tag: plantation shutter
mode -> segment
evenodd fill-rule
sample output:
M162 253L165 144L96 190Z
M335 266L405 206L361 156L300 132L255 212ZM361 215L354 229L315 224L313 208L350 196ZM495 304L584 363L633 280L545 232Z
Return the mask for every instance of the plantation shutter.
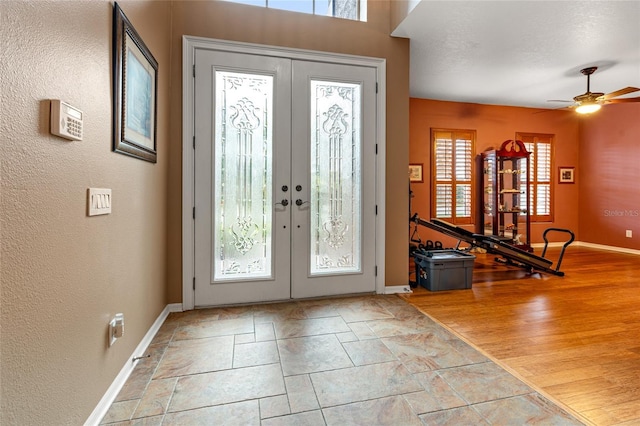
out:
M432 144L433 148L432 175L433 188L432 199L432 216L441 219L457 224L472 224L473 196L473 162L475 135L475 131L461 130L432 129Z
M529 173L530 185L530 204L529 208L531 221L552 221L552 147L553 135L541 134L531 134L517 133L516 137L524 142L527 149L531 154L529 163L530 167ZM521 202L521 208L524 208Z

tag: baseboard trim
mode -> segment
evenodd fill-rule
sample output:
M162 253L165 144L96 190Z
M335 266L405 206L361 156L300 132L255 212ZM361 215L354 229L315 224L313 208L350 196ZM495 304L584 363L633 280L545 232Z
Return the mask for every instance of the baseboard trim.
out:
M166 319L171 312L182 312L182 303L177 304L169 304L165 307L136 348L110 386L100 401L84 424L86 426L95 426L99 425L132 372L138 361L133 359L143 354Z
M598 244L586 242L577 241L570 244L573 246L592 248L596 249L612 251L636 255L640 255L640 250ZM562 247L564 244L564 242L550 242L547 247ZM544 248L545 244L543 243L535 243L531 245L534 248Z
M412 293L412 291L409 285L401 285L399 286L387 286L386 285L384 294L395 294L402 293L404 294L408 293Z
M561 247L566 243L562 242L549 242L547 246L550 248L555 247ZM543 248L545 247L545 243L534 243L530 245L533 248ZM571 243L574 245L576 245L576 243Z
M612 251L636 255L640 255L640 250L633 249L613 246L604 245L592 243L584 242L577 242L576 245L578 246L597 249Z

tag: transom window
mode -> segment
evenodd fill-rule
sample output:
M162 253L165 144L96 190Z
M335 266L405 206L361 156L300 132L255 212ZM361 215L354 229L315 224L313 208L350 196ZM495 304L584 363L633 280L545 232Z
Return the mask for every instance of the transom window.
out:
M366 0L225 0L237 3L290 11L318 15L329 16L333 17L353 20L366 21Z
M529 211L531 221L553 221L552 206L552 172L551 174L552 164L553 142L554 136L549 134L523 133L517 133L515 138L523 141L527 150L531 153L529 161L530 201ZM526 199L521 202L521 209L527 209ZM526 175L522 175L523 181Z
M431 129L432 153L432 198L431 213L432 217L442 219L455 224L471 224L473 216L474 181L473 176L474 170L473 157L474 159L476 131L474 130Z

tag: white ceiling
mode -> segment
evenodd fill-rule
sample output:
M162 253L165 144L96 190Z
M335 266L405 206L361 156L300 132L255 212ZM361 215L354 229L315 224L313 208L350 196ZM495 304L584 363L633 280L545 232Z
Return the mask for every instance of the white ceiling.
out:
M580 73L581 68L598 65L598 69L591 77L591 92L608 93L628 86L640 87L640 1L592 1L588 0L574 1L505 1L444 1L422 0L396 29L392 35L411 39L410 92L411 97L473 103L544 108L560 108L571 104L552 102L547 100L571 100L575 96L586 92L587 78ZM624 97L640 96L639 91Z

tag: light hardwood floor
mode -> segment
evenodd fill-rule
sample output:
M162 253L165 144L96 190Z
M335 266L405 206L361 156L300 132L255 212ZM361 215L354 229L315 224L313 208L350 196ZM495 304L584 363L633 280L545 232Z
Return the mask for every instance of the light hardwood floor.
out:
M569 246L561 265L564 277L542 274L527 275L526 271L496 263L491 254L476 254L472 289L432 292L420 287L403 297L410 303L444 325L539 391L554 399L587 421L597 425L640 425L640 256L576 246ZM560 249L551 249L547 256L555 262Z

